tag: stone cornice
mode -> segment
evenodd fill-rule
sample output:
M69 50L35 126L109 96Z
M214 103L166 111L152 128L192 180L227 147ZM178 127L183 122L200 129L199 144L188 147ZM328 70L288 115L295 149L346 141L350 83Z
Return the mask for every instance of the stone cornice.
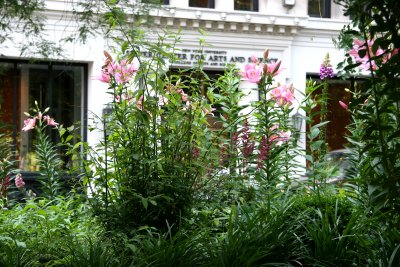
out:
M201 28L207 31L240 32L243 33L262 33L286 35L290 35L297 34L297 32L306 22L308 17L292 16L266 15L253 12L224 12L211 9L185 8L166 7L166 8L152 12L151 13L154 19L154 23L159 26L179 27L183 29L196 29Z
M226 12L210 9L188 8L165 7L165 8L151 12L154 19L154 23L159 26L178 27L185 29L196 29L201 28L207 31L240 32L238 33L258 33L284 35L296 35L302 29L318 29L322 30L335 31L339 32L349 21L327 19L311 18L307 16L301 16L285 14L263 14L255 12L242 12L238 11L232 12Z
M312 18L308 16L303 16L288 14L268 14L255 12L239 11L226 12L214 9L194 8L184 8L168 6L163 6L160 8L150 9L150 15L155 26L162 27L180 28L184 30L196 30L201 28L208 32L220 32L243 33L292 36L296 36L299 32L319 30L322 34L327 33L338 32L350 21L344 20L340 20L317 18ZM46 2L51 3L45 12L49 19L59 19L61 14L65 18L73 14L63 9L72 7L63 5L64 0L51 0Z

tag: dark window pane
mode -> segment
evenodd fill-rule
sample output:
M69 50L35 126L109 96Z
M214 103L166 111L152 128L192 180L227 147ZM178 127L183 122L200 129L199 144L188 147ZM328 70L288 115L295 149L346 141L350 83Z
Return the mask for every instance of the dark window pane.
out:
M152 4L158 5L161 4L169 4L169 1L163 0L141 0L141 3Z
M197 7L208 8L212 8L214 7L210 6L209 0L189 0L189 6L192 7Z
M312 17L330 18L330 0L309 0L308 3L308 15Z
M10 63L0 63L0 133L4 133L11 134L15 125L13 113L14 113L14 104L17 100L16 90L19 85L15 84L14 73L14 64ZM15 75L19 76L17 73Z
M234 3L234 8L235 10L250 11L254 11L253 2L253 0L235 0Z

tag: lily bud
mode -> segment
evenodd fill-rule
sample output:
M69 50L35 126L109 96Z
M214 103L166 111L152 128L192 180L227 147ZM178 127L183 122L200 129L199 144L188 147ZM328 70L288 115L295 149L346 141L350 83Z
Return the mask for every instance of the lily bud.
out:
M348 110L348 105L345 103L341 101L339 101L339 104L343 109Z
M266 60L267 60L269 55L269 51L268 48L266 48L263 55L265 61Z
M266 62L263 66L263 72L264 74L268 74L268 65Z
M272 70L272 74L274 74L279 71L280 65L281 65L281 61L278 61L278 62L275 67L273 71Z
M103 54L105 55L106 59L105 65L107 65L111 63L112 63L113 60L111 55L106 51L104 49Z

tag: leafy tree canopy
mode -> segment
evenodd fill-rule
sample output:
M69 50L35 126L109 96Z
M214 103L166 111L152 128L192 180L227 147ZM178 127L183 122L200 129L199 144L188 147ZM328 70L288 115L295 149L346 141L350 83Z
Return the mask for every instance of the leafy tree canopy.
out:
M69 25L77 25L74 29L65 33L63 38L56 41L50 40L46 32L46 28L48 21L45 10L46 6L46 0L0 0L0 55L4 55L4 50L11 45L16 46L20 49L20 54L26 56L32 56L44 58L58 57L62 57L64 53L62 48L64 43L71 42L78 42L85 43L90 36L100 34L106 38L116 36L115 31L121 32L128 28L132 28L134 22L139 21L137 18L147 16L150 10L160 8L161 0L145 0L142 5L140 1L118 0L95 0L91 1L71 0L66 0L65 3L66 10L59 14L61 20L70 20ZM150 22L147 18L145 21Z

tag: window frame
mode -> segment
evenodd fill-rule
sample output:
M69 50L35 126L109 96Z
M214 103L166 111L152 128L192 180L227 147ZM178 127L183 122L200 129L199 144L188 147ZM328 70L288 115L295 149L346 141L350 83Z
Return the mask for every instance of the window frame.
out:
M190 0L189 0L188 5L189 7L200 8L205 8L214 9L215 7L215 0L208 0L207 7L191 6L190 4Z
M320 13L316 14L310 14L309 8L310 0L308 1L308 5L307 12L308 16L316 18L331 18L331 0L319 0L317 1L323 2L323 7L320 11Z
M259 12L259 0L249 0L252 4L252 10L247 10L237 9L235 8L236 0L234 2L234 10L237 11L242 11L255 12Z
M145 4L158 4L165 5L169 5L169 0L161 0L157 3L146 3L146 2L145 0L141 0L140 3Z
M29 60L17 59L9 59L0 57L0 63L3 63L12 65L11 71L12 73L12 102L13 100L12 119L13 123L12 128L12 151L17 153L18 149L17 144L18 134L21 130L18 123L18 116L19 116L17 108L20 95L20 90L19 86L21 82L21 76L18 75L18 65L23 64L36 65L40 65L45 66L49 69L52 69L53 66L74 66L83 68L83 76L82 89L81 96L82 100L81 104L83 105L82 110L83 113L81 117L82 117L81 125L82 129L82 138L85 143L87 141L88 117L88 76L89 78L88 69L88 64L84 63L71 62L61 61L42 61L38 60L33 63ZM19 118L21 121L24 118Z

